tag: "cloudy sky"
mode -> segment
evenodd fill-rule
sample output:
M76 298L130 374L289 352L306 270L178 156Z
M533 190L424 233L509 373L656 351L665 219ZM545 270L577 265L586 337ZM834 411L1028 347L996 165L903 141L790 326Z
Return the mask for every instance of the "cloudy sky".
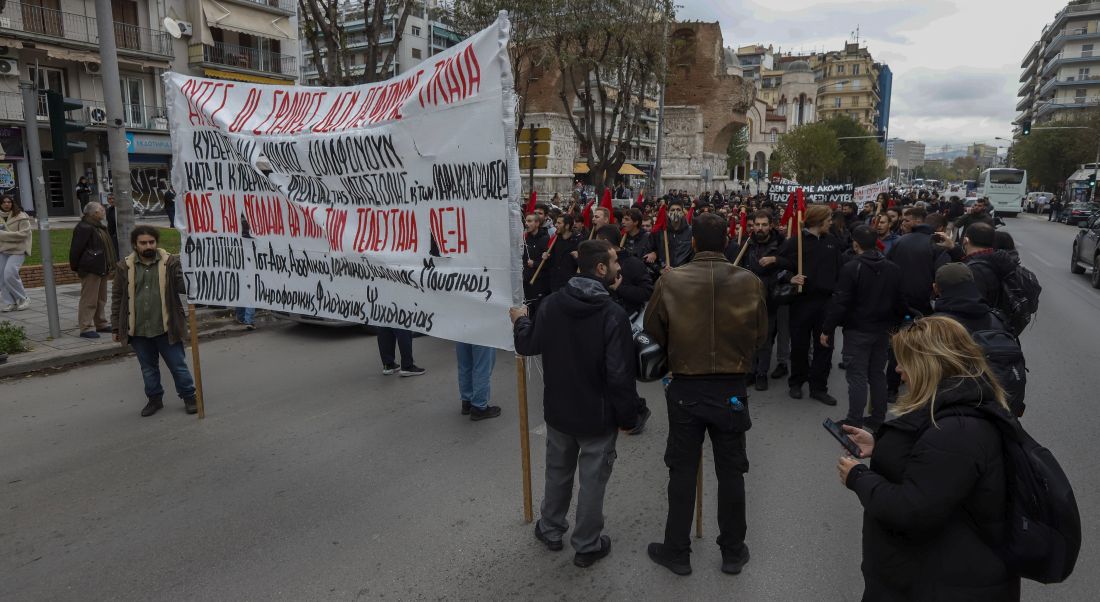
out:
M1047 23L1066 5L1066 1L1044 0L1015 1L997 0L787 0L767 2L748 0L678 0L680 20L720 21L726 47L763 43L784 51L841 50L859 25L861 45L866 44L876 61L888 63L894 75L890 136L926 142L929 153L939 151L943 145L964 145L976 141L1004 145L993 137L1011 138L1021 60Z

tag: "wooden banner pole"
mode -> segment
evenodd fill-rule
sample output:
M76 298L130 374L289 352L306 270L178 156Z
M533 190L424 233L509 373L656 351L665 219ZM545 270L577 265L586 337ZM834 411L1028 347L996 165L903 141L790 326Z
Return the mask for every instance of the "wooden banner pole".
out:
M195 304L188 305L190 336L191 334L192 360L196 390L196 397L197 415L200 420L205 417L200 355L199 350L198 331Z
M802 223L802 216L801 211L795 211L795 225L797 233L797 267L799 276L803 274L803 246ZM803 292L803 285L798 285L798 291L799 293Z
M744 243L742 247L735 259L732 265L738 266L746 252L749 245L749 243Z
M701 450L697 475L696 500L696 538L700 540L703 536L702 520L703 516L703 455Z
M667 224L665 228L661 233L664 245L666 267L671 268L671 260L669 248L669 244L668 237L669 232Z
M524 521L529 524L533 521L530 450L530 437L528 423L526 360L524 356L516 355L518 404L518 417L520 433Z

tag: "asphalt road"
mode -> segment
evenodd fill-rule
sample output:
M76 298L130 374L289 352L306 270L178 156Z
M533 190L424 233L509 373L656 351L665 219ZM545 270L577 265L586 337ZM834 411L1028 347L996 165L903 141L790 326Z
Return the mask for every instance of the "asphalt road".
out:
M177 400L151 419L137 416L143 402L137 362L131 356L54 375L0 382L0 600L196 600L629 599L858 600L861 591L860 556L861 511L855 496L838 484L833 467L840 451L820 426L821 419L844 414L809 400L789 400L781 386L751 398L754 426L748 437L752 470L747 478L751 561L738 578L720 574L712 472L706 475L705 537L695 545L694 575L681 579L647 560L645 546L663 535L666 474L662 461L666 419L658 385L640 387L655 411L650 430L640 437L621 437L606 504L606 532L614 540L611 556L586 571L571 565L571 551L551 553L538 544L522 519L514 361L501 352L494 376L494 402L505 407L503 418L473 424L459 415L452 344L426 338L415 339L417 362L430 370L426 376L405 379L381 376L374 339L360 333L293 326L205 344L202 354L208 413L203 422L187 416ZM1100 380L1093 371L1100 341L1100 293L1068 271L1068 252L1075 228L1025 218L1008 220L1025 262L1037 272L1044 288L1037 324L1023 336L1030 369L1026 427L1056 453L1073 481L1085 523L1085 543L1075 576L1059 586L1025 585L1025 600L1085 600L1100 592L1097 545L1100 484L1094 462L1100 422L1092 408ZM540 500L543 445L538 366L530 371L535 508ZM843 372L833 371L833 393L844 397Z

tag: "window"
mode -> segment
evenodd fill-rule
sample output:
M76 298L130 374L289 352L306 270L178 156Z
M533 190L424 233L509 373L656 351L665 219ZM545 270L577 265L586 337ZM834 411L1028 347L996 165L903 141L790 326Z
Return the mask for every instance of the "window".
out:
M422 35L422 31L420 27L418 26L411 26L411 35L416 37L420 37Z
M122 77L120 83L121 87L125 122L128 127L145 127L144 119L143 94L142 80L137 78Z
M778 143L778 133L777 129L773 128L769 134L769 142L773 144Z
M862 80L857 79L852 81L852 88L855 89L861 89L862 85Z
M852 106L855 107L859 107L860 105L860 97L856 96L858 97L853 97L852 102Z
M860 73L860 66L861 65L857 64L852 66L852 75L854 75L858 76Z
M44 67L39 68L29 67L29 77L39 90L47 90L59 92L63 95L68 95L64 73L61 69ZM48 116L45 93L41 92L38 99L37 116L43 118Z
M1079 68L1077 78L1079 80L1086 80L1090 79L1089 75L1090 73L1090 68Z
M842 75L845 73L845 69L844 65L837 65L836 70L837 75Z
M413 48L412 50L411 48L411 55L413 59L421 59L422 57L422 53L421 49L417 48Z
M837 108L841 108L842 98L840 97L836 97L834 102L834 106Z
M1081 57L1093 57L1094 44L1082 44L1082 50Z
M1075 92L1075 103L1082 104L1086 102L1087 93L1087 89L1076 89Z
M844 82L840 82L835 85L836 90L839 92L843 92L845 87L845 83Z

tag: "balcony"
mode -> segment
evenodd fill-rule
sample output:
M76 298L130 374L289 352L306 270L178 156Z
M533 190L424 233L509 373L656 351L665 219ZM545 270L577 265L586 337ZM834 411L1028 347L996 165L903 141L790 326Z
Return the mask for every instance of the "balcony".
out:
M124 109L124 122L127 129L165 132L169 131L166 109L159 106L139 104L125 104ZM105 127L106 108L103 101L82 99L85 109L78 114L71 115L73 120L90 128ZM0 121L22 123L24 118L22 95L18 93L0 93ZM36 109L36 118L45 126L49 117L45 93L40 93Z
M1100 63L1100 54L1093 52L1083 51L1085 52L1078 52L1068 55L1064 52L1058 54L1048 60L1041 71L1040 76L1044 77L1050 74L1057 67L1069 64L1090 63L1095 62Z
M1089 32L1086 27L1076 27L1061 30L1055 33L1051 41L1044 50L1044 56L1048 57L1057 52L1060 52L1068 42L1100 39L1100 31L1095 31Z
M98 50L99 44L97 25L95 18L16 2L7 2L0 13L0 36L26 39L36 41L50 42L92 50ZM154 55L169 58L173 55L171 39L167 33L122 23L114 22L116 47L120 54Z
M291 15L296 13L297 9L297 4L295 0L228 0L229 2L241 4L245 6L257 6L265 8L269 10Z
M1061 103L1049 102L1043 104L1037 107L1034 112L1034 119L1039 120L1058 111L1062 111L1077 110L1097 107L1100 103L1100 95L1080 97L1072 98L1073 102L1065 102Z
M1031 96L1034 92L1035 83L1031 78L1020 86L1017 93L1017 97L1026 97Z
M1070 19L1077 19L1086 18L1090 16L1100 16L1100 2L1092 2L1092 3L1072 5L1068 6L1058 13L1053 21L1050 25L1051 29L1059 29L1063 27L1065 22Z
M262 50L255 48L216 42L212 45L201 45L202 52L201 56L192 55L191 64L200 63L214 66L225 67L262 73L275 74L291 77L297 77L298 73L295 56Z
M1052 78L1044 83L1040 89L1039 96L1044 97L1056 87L1065 86L1085 86L1100 85L1100 75L1085 75L1083 76L1071 76L1059 79L1057 78Z
M1023 98L1017 103L1016 108L1017 111L1023 111L1033 103L1034 99L1030 96Z

